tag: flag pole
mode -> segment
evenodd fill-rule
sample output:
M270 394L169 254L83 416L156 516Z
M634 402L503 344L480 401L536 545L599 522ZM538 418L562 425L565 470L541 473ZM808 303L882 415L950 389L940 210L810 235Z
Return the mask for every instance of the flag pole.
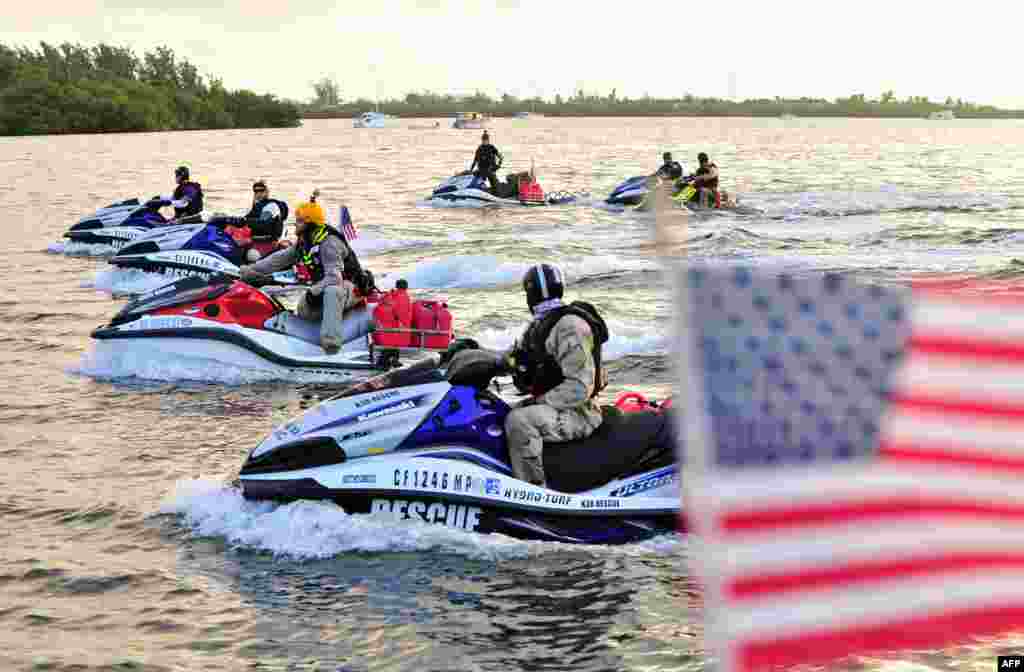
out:
M718 622L721 602L721 576L718 569L723 566L717 557L716 530L717 506L708 486L709 467L708 454L710 431L701 366L695 347L689 286L691 269L686 256L686 241L689 231L690 220L688 207L678 205L672 200L668 183L653 176L649 181L649 192L653 203L655 248L672 292L674 308L672 352L675 386L673 405L682 407L683 412L677 415L677 434L683 445L676 450L680 473L680 510L687 524L689 562L696 572L704 590L705 648L718 659L717 669L728 672L736 669L722 624Z

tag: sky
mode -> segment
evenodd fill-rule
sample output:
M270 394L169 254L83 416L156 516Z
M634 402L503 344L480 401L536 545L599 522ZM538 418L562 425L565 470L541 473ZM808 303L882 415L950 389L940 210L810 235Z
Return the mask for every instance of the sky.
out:
M104 42L132 48L138 54L164 44L231 88L245 88L302 101L312 97L312 82L326 76L337 79L343 99L398 97L415 90L465 94L567 96L580 88L600 95L677 97L687 95L743 98L810 96L831 99L861 92L872 98L891 88L899 98L915 95L942 101L948 96L1005 107L1024 108L1017 49L1024 4L978 0L966 3L864 0L850 3L795 0L714 3L541 0L446 1L442 0L366 0L359 2L316 0L179 0L132 2L128 0L7 0L0 23L0 42L11 46L72 41L88 45Z

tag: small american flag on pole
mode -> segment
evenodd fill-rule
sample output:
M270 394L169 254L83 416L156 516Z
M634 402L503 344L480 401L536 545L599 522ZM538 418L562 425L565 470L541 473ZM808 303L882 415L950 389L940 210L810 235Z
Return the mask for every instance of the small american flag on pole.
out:
M358 237L358 231L352 220L347 206L342 205L340 209L339 220L341 231L347 241L352 241Z
M685 323L678 332L683 381L693 413L684 419L686 460L683 500L688 522L704 542L695 558L706 592L708 646L725 672L775 669L869 653L935 647L1024 626L1024 496L1019 485L1024 469L1024 302L867 287L832 274L802 279L747 270L693 267L677 284L678 301Z

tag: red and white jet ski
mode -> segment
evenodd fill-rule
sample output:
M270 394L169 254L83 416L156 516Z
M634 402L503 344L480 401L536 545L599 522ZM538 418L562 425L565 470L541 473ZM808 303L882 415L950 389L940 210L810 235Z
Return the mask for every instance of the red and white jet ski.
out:
M295 372L348 375L355 371L396 367L402 358L416 359L447 348L452 339L451 317L444 300L412 300L402 289L384 293L376 291L363 298L363 303L346 312L343 322L344 346L332 355L319 346L320 324L300 318L273 297L244 282L220 274L209 279L189 276L148 292L127 304L109 323L94 330L90 336L110 347L134 347L134 352L163 360L174 357L202 358L243 368L277 366Z

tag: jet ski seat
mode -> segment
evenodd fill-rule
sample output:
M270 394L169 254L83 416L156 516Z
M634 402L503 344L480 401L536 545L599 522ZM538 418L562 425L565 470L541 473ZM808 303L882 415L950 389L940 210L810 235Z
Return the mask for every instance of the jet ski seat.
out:
M310 343L319 346L321 326L320 321L312 321L304 319L289 309L276 314L266 324L267 328L277 331ZM354 342L370 333L372 329L372 322L364 300L344 313L342 324L342 338L346 344Z
M303 319L290 310L286 310L276 314L273 319L273 329L316 345L320 345L320 323Z
M543 459L548 487L562 492L575 493L599 486L612 480L673 464L676 460L677 431L673 408L661 413L647 411L625 413L612 406L603 406L602 410L604 419L597 431L585 439L566 442L544 443Z

